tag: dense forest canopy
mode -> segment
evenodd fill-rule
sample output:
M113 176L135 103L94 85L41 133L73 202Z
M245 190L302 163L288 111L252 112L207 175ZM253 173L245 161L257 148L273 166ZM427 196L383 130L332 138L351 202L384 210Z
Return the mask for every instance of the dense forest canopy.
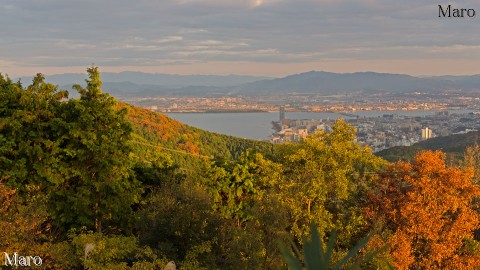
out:
M372 154L371 150L355 142L355 129L340 119L334 125L331 132L318 132L300 143L279 145L211 133L184 125L165 116L126 104L103 92L98 67L87 68L86 87L74 86L79 98L68 98L70 93L44 81L44 75L38 74L28 86L0 74L0 228L0 251L6 254L40 257L43 269L163 269L167 265L182 269L314 269L316 258L322 258L323 270L336 265L366 269L478 269L480 260L479 146L469 147L458 167L446 166L446 156L440 152L419 152L411 162L390 163ZM286 253L300 249L293 257Z

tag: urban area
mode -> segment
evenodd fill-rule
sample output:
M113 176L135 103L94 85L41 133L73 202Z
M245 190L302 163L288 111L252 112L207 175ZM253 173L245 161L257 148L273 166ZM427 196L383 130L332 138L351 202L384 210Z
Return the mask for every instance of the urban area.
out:
M361 117L351 114L344 113L344 119L357 129L357 136L356 140L363 145L368 145L375 152L396 146L409 146L415 143L435 137L466 133L477 130L480 126L480 114L476 112L462 113L449 113L449 111L438 111L434 115L420 116L406 116L395 114L386 114L376 117ZM280 106L279 115L279 121L273 122L273 127L276 131L271 137L271 141L274 143L297 142L303 140L310 134L320 131L331 132L331 126L335 120L325 119L287 119L284 105Z
M312 95L265 96L251 97L240 96L212 97L177 97L163 98L141 97L129 98L124 101L158 112L194 112L198 113L211 112L279 112L279 120L272 123L274 131L270 139L274 143L296 142L305 139L308 135L318 131L329 131L334 119L289 119L288 112L332 112L342 114L344 119L357 129L357 141L364 145L368 145L375 152L396 146L409 146L420 141L434 137L445 136L461 133L466 133L480 129L480 99L477 92L446 91L435 93L408 93L400 95L376 94L368 96L362 95L332 95L328 96ZM423 116L406 116L397 114L393 111L417 111L415 110L436 111L435 115ZM381 111L386 113L379 117L359 117L355 112ZM458 113L467 108L472 110L467 113Z

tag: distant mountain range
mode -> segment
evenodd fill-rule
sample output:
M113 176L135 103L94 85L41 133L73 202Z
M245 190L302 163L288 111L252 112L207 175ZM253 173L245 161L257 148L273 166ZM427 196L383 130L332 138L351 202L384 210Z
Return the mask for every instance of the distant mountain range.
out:
M101 77L103 82L114 83L132 83L138 85L152 85L170 88L176 88L190 86L205 86L224 87L235 86L241 84L270 78L269 77L232 75L221 76L215 75L179 75L169 74L149 73L126 71L121 73L102 72ZM65 73L67 74L45 75L47 81L59 85L69 85L74 83L83 82L86 78L86 74L78 73ZM30 82L32 78L30 77L23 77L20 79L24 82Z
M428 92L455 89L480 91L480 75L462 76L417 77L406 75L369 72L345 73L336 73L312 71L288 76L281 78L273 78L231 75L226 76L206 75L177 75L144 73L143 72L126 72L117 73L102 73L102 79L104 83L103 90L117 96L133 96L144 97L167 96L197 96L230 95L255 96L264 95L311 94L326 94L367 93L378 92L391 93ZM46 76L47 81L58 85L65 89L71 89L72 82L79 82L85 79L86 74L59 74ZM32 78L21 78L22 82L29 82Z
M407 75L376 73L372 72L363 72L342 74L336 73L309 71L309 72L292 75L282 78L266 80L243 84L235 88L235 92L245 94L261 93L268 94L285 94L289 93L310 94L320 93L321 94L331 94L361 92L404 92L441 90L456 87L453 81L441 78L420 78Z

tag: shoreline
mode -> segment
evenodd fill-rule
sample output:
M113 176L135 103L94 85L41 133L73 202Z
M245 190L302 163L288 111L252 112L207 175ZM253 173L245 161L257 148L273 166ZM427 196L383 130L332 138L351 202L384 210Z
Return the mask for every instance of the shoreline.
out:
M314 111L294 110L290 111L290 110L285 111L285 113L324 113L347 114L351 114L373 112L406 112L429 111L434 111L438 112L443 111L449 111L468 110L477 111L477 109L471 108L457 108L439 109L433 108L435 109L398 109L376 110L363 110L343 111L339 110L339 111L328 110L324 111ZM172 113L185 114L213 114L230 113L234 114L241 113L277 113L280 111L255 110L204 110L200 111L156 111L154 112L166 114Z

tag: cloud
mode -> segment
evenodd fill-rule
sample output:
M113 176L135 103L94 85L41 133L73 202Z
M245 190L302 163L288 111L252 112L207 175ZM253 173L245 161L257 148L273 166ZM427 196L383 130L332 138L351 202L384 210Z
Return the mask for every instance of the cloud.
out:
M249 5L252 1L248 0L175 0L175 2L181 5L201 5L215 7L245 7ZM261 3L261 0L253 0L254 3L255 2L260 1Z
M428 0L267 0L138 0L66 1L56 0L34 1L24 0L8 1L0 0L0 57L0 69L8 69L15 65L18 71L23 66L87 66L94 62L98 64L107 63L111 66L140 66L163 65L167 63L207 63L229 62L233 64L243 62L258 63L258 69L251 65L253 73L259 69L262 63L276 63L284 65L332 60L365 61L369 59L405 59L430 61L435 58L464 59L469 55L470 59L480 56L480 36L473 34L478 32L478 24L474 19L444 20L438 18L438 4ZM480 9L477 0L456 1L455 6Z
M154 42L158 44L169 43L177 41L179 41L183 40L183 37L181 36L168 36L166 37L154 40Z
M261 6L263 4L263 0L251 0L250 2L250 6L254 8L257 7Z

